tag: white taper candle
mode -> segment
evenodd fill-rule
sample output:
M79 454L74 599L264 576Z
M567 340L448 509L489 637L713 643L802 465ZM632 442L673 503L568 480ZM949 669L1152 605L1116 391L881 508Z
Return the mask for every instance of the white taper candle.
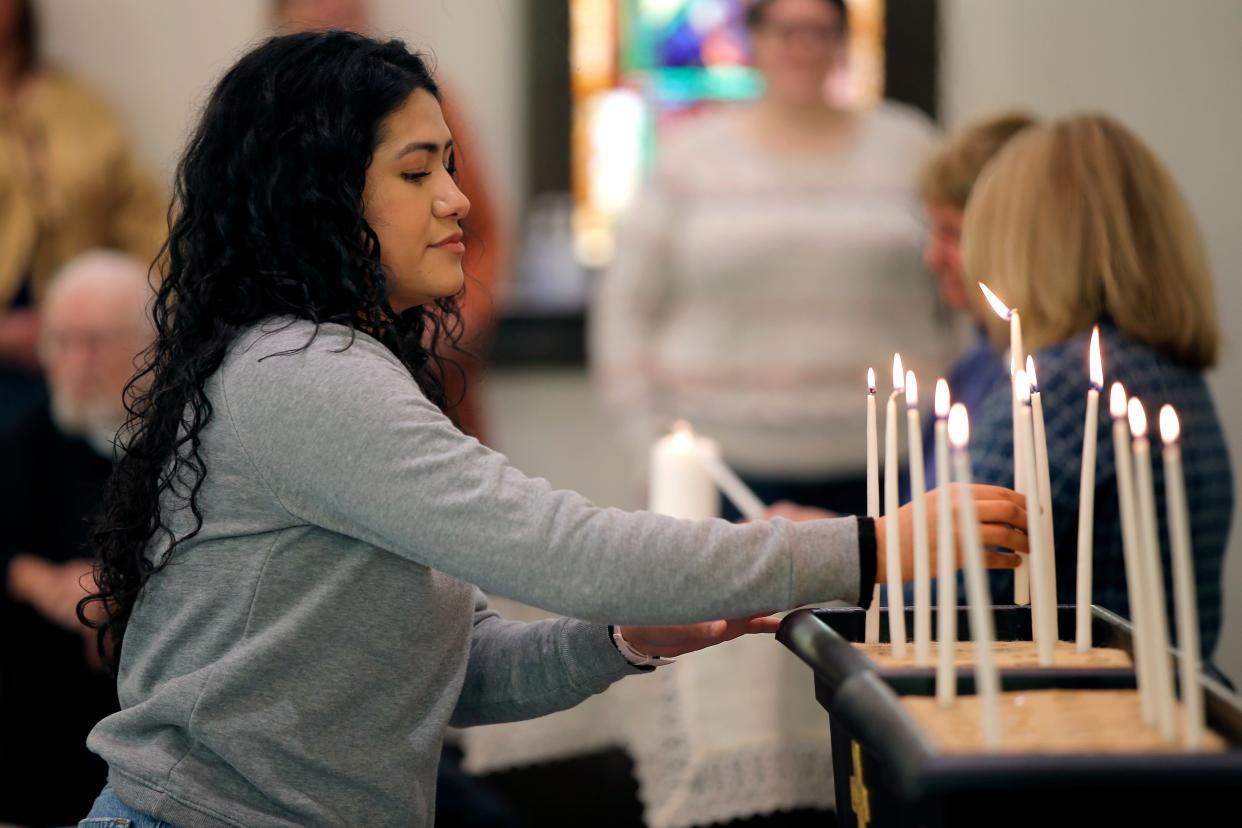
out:
M1154 485L1145 411L1140 401L1134 396L1127 403L1131 430L1139 524L1140 549L1144 568L1145 606L1148 611L1149 637L1151 642L1153 683L1157 725L1166 741L1174 741L1176 733L1174 688L1170 662L1166 604L1159 538L1157 530Z
M1040 513L1034 456L1032 418L1030 402L1030 386L1024 369L1014 376L1021 406L1019 411L1020 421L1019 438L1022 444L1023 473L1026 485L1024 490L1028 517L1028 539L1030 548L1032 593L1031 600L1033 637L1037 645L1039 665L1047 667L1054 665L1056 640L1051 616L1055 609L1049 602L1046 586L1047 545Z
M746 520L757 520L762 518L766 511L766 506L754 492L724 461L714 441L700 440L699 447L701 460L706 471L716 486L730 501Z
M874 519L880 517L880 498L876 388L876 381L874 369L868 368L867 376L868 390L866 405L867 498L867 515ZM870 644L879 643L880 613L880 595L881 587L877 580L873 588L873 593L871 603L865 615L864 642Z
M1118 495L1128 599L1132 629L1132 649L1144 723L1153 726L1157 724L1152 681L1150 677L1151 654L1146 621L1144 576L1137 525L1137 506L1134 489L1133 462L1127 416L1127 396L1122 385L1115 381L1110 388L1110 412L1113 422L1113 443L1115 459L1115 473Z
M1020 316L1017 311L1004 304L994 292L983 283L978 282L987 301L996 314L1010 323L1010 364L1011 384L1015 381L1017 372L1023 368L1025 359L1022 340ZM1024 476L1021 472L1023 461L1021 453L1023 444L1019 436L1020 406L1016 385L1012 390L1013 448L1014 492L1025 494ZM1025 553L1019 553L1019 566L1014 571L1014 603L1020 607L1030 604L1029 571L1029 556Z
M1043 406L1033 356L1027 354L1026 361L1028 379L1030 383L1033 436L1039 500L1044 542L1047 551L1044 572L1046 583L1044 587L1051 609L1051 628L1055 642L1059 637L1058 607L1056 569L1055 528L1053 518L1050 484L1050 474Z
M957 639L956 552L952 521L951 472L948 441L949 389L946 379L940 378L936 384L934 440L937 498L937 630L938 647L936 694L941 706L949 706L956 697L956 669L955 644Z
M948 428L953 447L954 471L958 489L959 529L965 562L970 632L975 644L975 666L976 688L982 707L984 742L988 750L998 750L1001 737L999 707L999 678L993 659L994 630L990 592L984 566L982 545L971 492L972 477L968 452L969 424L965 407L959 403L953 406L950 414Z
M1173 565L1177 626L1177 642L1180 655L1180 684L1183 707L1183 746L1192 752L1200 747L1205 724L1203 690L1200 675L1201 668L1196 589L1192 557L1189 518L1179 440L1180 425L1173 407L1166 405L1161 408L1159 422L1163 446L1166 504Z
M914 635L915 665L928 666L931 660L931 581L928 520L926 506L926 486L920 418L919 414L917 381L913 371L906 371L907 433L911 498L914 526Z
M1076 648L1078 652L1087 652L1093 647L1091 613L1093 577L1094 505L1099 402L1099 395L1103 385L1103 375L1098 326L1093 329L1089 351L1089 371L1091 386L1088 390L1081 459L1079 511L1079 520L1077 540L1076 619Z
M897 402L904 382L900 354L894 356L894 390L888 400L886 408L885 465L885 515L891 531L886 532L886 562L889 633L893 656L899 659L906 657L906 634L900 537L898 513L900 504L899 500L898 407Z

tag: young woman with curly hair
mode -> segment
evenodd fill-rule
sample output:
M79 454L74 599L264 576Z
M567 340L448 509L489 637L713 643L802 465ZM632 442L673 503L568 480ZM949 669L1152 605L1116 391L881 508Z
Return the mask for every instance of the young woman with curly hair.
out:
M327 31L274 38L242 58L218 83L179 167L167 266L154 303L156 342L130 390L127 450L110 485L96 535L102 644L113 649L122 710L96 726L88 745L109 762L110 780L87 821L126 818L135 826L432 825L436 766L445 727L526 718L567 707L664 657L775 626L763 613L817 600L865 600L882 569L886 532L910 533L910 523L847 518L798 524L779 519L738 525L604 509L521 473L454 427L442 411L462 278L462 227L470 206L454 182L454 150L430 73L402 44ZM989 544L1022 548L1025 516L1011 492L978 488ZM508 623L488 610L481 588L574 617L529 624Z

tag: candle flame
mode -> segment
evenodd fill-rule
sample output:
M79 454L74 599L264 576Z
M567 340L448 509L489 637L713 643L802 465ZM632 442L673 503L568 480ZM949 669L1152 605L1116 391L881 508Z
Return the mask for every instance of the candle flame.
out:
M1028 355L1026 359L1026 371L1032 393L1039 393L1039 387L1035 369L1035 363L1032 356Z
M935 413L938 418L944 418L949 416L950 406L950 392L947 382L943 377L937 380L935 395Z
M992 309L1003 319L1007 321L1011 319L1012 312L986 284L979 282L978 284Z
M956 403L952 407L948 416L948 426L949 438L953 446L960 449L967 446L969 439L969 419L967 410L962 403Z
M1019 370L1014 378L1014 385L1020 403L1029 405L1031 397L1031 386L1025 370Z
M673 424L672 431L672 437L678 446L687 448L692 447L695 443L695 436L692 428L688 421L684 420L678 420Z
M913 371L906 371L905 386L907 405L910 408L917 409L918 405L918 390L916 377Z
M1115 419L1119 419L1126 416L1127 401L1127 396L1123 386L1120 382L1114 382L1111 388L1110 395L1110 410L1111 416Z
M873 395L876 393L876 382L874 368L869 367L867 371L867 381L869 393Z
M1136 397L1129 399L1128 406L1128 417L1132 436L1136 438L1145 437L1147 433L1147 419L1144 408L1140 400Z
M1101 391L1103 387L1103 373L1101 351L1099 336L1099 328L1095 325L1091 338L1089 364L1090 363L1089 371L1091 383L1097 391Z
M1167 404L1161 407L1159 415L1159 425L1162 441L1167 444L1176 442L1179 438L1180 434L1180 425L1178 417L1175 411L1171 405Z
M904 375L901 358L899 353L894 355L893 366L893 386L895 391L903 389Z

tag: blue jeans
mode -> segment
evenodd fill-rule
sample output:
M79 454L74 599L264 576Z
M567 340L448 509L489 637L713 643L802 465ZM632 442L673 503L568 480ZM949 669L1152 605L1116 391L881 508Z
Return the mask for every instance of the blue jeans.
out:
M109 785L105 785L87 817L78 823L79 828L174 828L169 824L135 810L124 803Z

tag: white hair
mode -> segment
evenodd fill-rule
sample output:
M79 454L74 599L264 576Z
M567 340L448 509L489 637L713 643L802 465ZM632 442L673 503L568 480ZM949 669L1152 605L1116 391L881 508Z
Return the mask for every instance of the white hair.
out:
M150 327L152 323L149 311L154 297L154 292L148 279L148 268L141 260L127 253L111 249L95 248L80 254L66 262L55 272L47 290L44 302L49 305L55 295L71 287L82 285L88 285L110 288L120 294L127 293L133 297L133 309L140 327Z

